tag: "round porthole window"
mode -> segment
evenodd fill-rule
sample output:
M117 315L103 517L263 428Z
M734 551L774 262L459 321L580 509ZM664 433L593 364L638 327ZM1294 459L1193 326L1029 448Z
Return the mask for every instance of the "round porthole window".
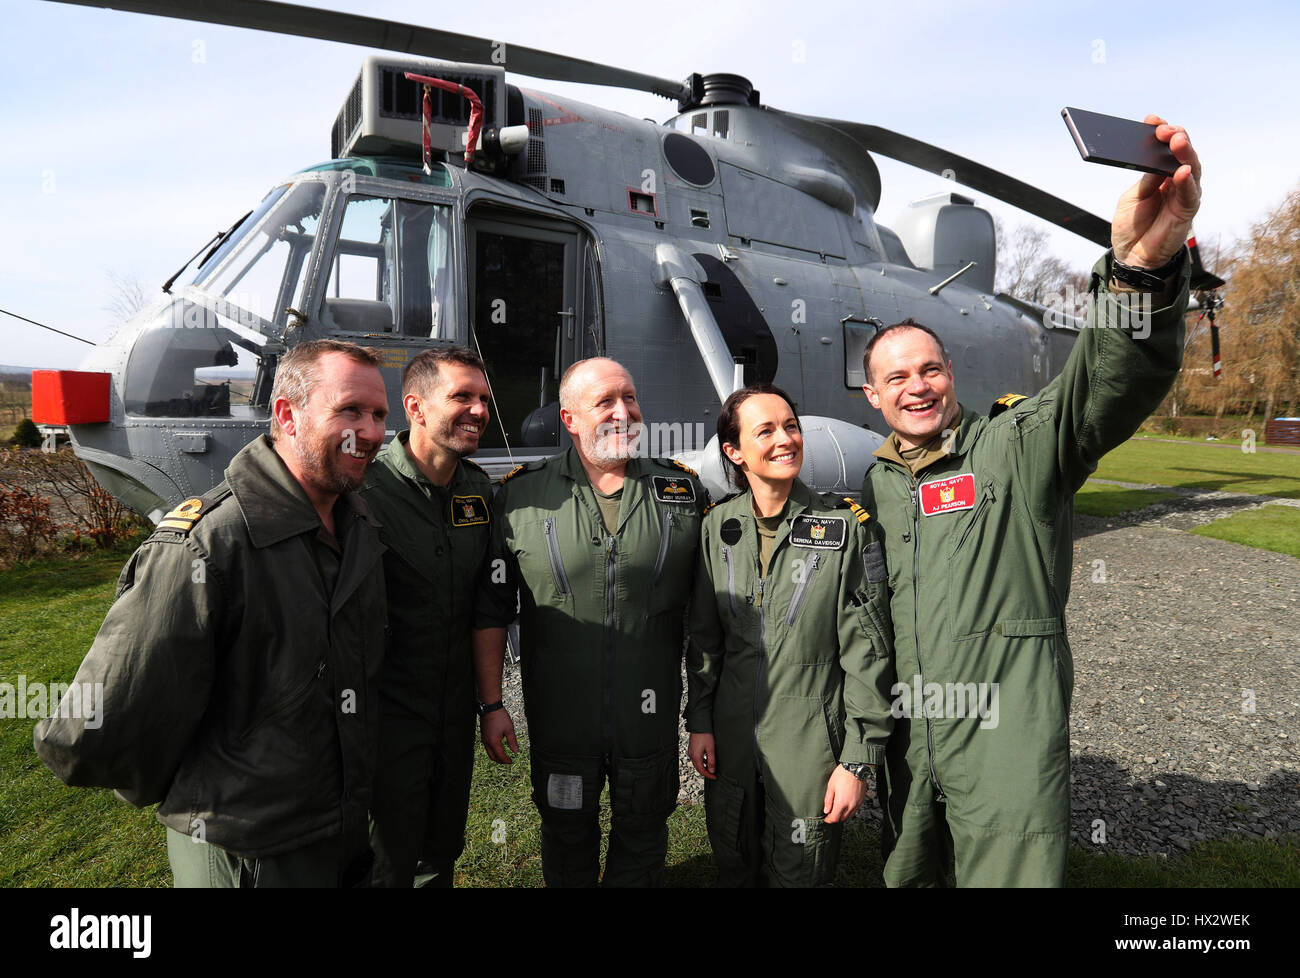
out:
M699 186L704 186L713 182L716 172L713 162L708 152L698 143L688 136L674 132L666 135L664 139L664 152L666 160L675 174L686 182Z

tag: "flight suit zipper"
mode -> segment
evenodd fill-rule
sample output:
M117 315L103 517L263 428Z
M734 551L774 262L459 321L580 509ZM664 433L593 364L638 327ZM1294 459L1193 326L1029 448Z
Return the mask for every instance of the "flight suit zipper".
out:
M979 516L988 504L994 501L994 483L990 480L985 484L984 493L980 501L973 511L954 549L954 553L961 548L977 521Z
M724 562L727 566L727 588L731 612L733 617L738 617L739 614L735 591L735 578L734 559L732 555L732 547L723 545L722 554Z
M292 693L279 701L242 734L241 741L247 741L259 730L269 723L282 717L298 707L323 677L328 664L323 658L317 665L311 676Z
M804 601L809 584L819 565L822 554L813 552L801 576L800 580L792 597L791 603L784 622L787 627L792 626Z
M665 510L662 515L660 548L654 568L651 586L656 587L659 583L663 569L669 552L675 519L671 511Z
M920 516L917 485L911 484L909 488L913 522L913 631L918 679L924 693L924 683L919 642L919 534ZM920 697L922 717L926 726L927 758L930 775L937 794L937 800L944 801L946 798L934 767L933 732L924 694Z
M608 752L613 746L612 715L613 667L613 642L616 606L616 540L614 536L608 536L605 541L606 563L605 583L606 587L605 600L604 643L603 655L604 665L603 714L602 720L603 732Z
M568 596L570 592L569 584L564 568L556 530L554 517L546 517L544 524L544 532L549 559L557 590L561 595Z

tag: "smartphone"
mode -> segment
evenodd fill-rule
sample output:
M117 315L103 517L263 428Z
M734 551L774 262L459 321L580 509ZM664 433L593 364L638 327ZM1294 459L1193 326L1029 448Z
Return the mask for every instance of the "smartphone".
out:
M1062 109L1062 115L1084 161L1122 167L1171 177L1181 165L1167 145L1155 137L1156 126L1071 107Z

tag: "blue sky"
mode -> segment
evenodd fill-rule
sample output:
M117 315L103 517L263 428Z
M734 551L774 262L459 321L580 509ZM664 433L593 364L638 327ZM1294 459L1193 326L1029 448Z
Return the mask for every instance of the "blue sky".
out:
M727 3L696 4L686 20L677 4L581 2L563 8L506 0L487 5L317 0L317 5L458 31L677 78L694 71L744 73L776 108L874 123L951 149L1108 217L1121 190L1133 180L1125 170L1082 164L1058 115L1064 104L1135 118L1154 110L1187 127L1207 168L1197 231L1203 243L1242 235L1300 181L1300 135L1296 122L1294 40L1300 33L1297 5L1193 2L1136 15L1133 3ZM351 46L32 0L3 0L0 78L4 99L0 165L0 307L98 341L111 331L109 271L136 276L152 291L206 239L250 208L280 177L328 157L330 127L366 51ZM0 363L74 368L89 348L0 316ZM523 79L523 85L661 121L674 112L671 103L649 95ZM953 185L877 156L885 186L878 217L889 226L909 201ZM1090 266L1099 249L1062 231L1053 233L1053 249L1079 267ZM1010 226L1034 219L975 194Z

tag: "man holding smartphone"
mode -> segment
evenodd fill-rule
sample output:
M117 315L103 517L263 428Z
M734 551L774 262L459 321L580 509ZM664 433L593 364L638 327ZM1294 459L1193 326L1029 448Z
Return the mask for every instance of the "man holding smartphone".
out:
M1199 206L1201 166L1185 130L1148 115L1146 121L1181 164L1172 176L1148 173L1121 196L1112 225L1112 249L1093 268L1091 313L1062 372L1034 397L1002 397L987 418L957 403L951 363L937 335L910 320L881 330L865 348L865 393L893 430L870 467L863 486L863 507L878 517L885 534L898 679L923 688L898 694L882 792L887 885L941 885L950 872L961 886L1059 886L1064 883L1070 804L1068 713L1074 673L1064 623L1072 560L1073 497L1104 455L1130 437L1170 389L1181 362L1190 270L1184 245ZM956 709L958 695L979 690L981 709ZM1127 297L1142 297L1149 316L1133 316Z

